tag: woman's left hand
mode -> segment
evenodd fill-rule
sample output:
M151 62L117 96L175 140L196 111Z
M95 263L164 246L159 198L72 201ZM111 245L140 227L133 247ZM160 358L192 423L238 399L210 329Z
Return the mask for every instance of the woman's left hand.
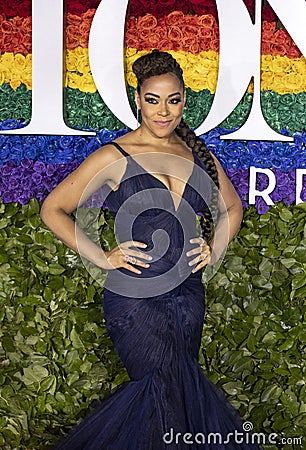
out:
M192 250L188 251L185 256L192 256L196 255L196 257L192 259L189 263L189 266L192 266L196 264L196 266L192 269L192 273L194 273L201 269L208 264L211 258L211 249L209 245L207 243L202 237L196 237L198 238L194 238L190 239L190 243L198 244L198 246Z

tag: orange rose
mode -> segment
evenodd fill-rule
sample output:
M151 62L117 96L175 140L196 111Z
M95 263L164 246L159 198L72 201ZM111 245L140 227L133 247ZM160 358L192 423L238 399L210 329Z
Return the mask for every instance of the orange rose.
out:
M68 13L66 17L67 17L66 20L68 25L79 26L82 20L82 19L79 15L75 15L75 14Z
M80 36L81 34L80 41L80 45L83 47L88 47L89 36L90 30L90 24L87 20L87 22L82 22L82 24L80 26Z
M213 39L210 43L210 49L214 51L215 52L219 52L220 47L220 43L219 39Z
M158 36L159 39L163 39L167 38L167 30L166 28L161 26L157 26L153 31L154 35Z
M161 51L168 51L173 50L173 42L169 41L169 39L164 39L159 42L158 49Z
M12 19L12 23L15 29L19 29L19 30L23 28L23 25L24 19L18 16L17 16Z
M262 27L262 39L265 40L269 39L269 40L273 38L274 40L274 34L276 30L276 23L274 22L263 22Z
M261 44L261 54L265 55L269 55L271 52L271 43L266 41L263 41Z
M184 25L187 26L188 26L188 25L197 27L198 25L198 20L197 16L185 16L184 21Z
M199 40L199 44L201 51L206 51L210 50L210 46L211 40L209 39L202 38L200 39Z
M295 44L293 45L287 49L287 56L292 59L297 58L299 58L303 55Z
M22 43L23 41L23 46L26 48L29 53L32 51L32 35L29 33L27 33L27 34L23 36Z
M145 40L145 42L148 38L148 37L151 33L150 29L143 29L139 31L139 36L140 38Z
M138 39L132 36L128 36L128 38L126 35L125 40L125 45L129 47L130 48L137 48L139 41Z
M168 38L173 41L179 41L183 39L184 37L182 30L177 26L170 26L172 27L168 29Z
M32 33L32 17L26 17L25 19L24 17L23 26L23 32L26 33Z
M141 17L138 21L137 28L140 30L146 30L151 31L156 27L158 23L156 17L150 14L146 14L145 16Z
M78 27L73 25L68 25L66 29L66 48L70 50L74 49L79 46L79 43L82 36Z
M271 54L274 55L278 55L282 56L286 55L286 52L287 50L285 45L278 43L272 43L271 46Z
M292 40L290 36L287 31L283 29L278 29L280 30L277 30L274 36L275 36L275 42L280 44L287 45L292 45Z
M1 24L1 29L3 33L5 33L9 34L13 33L14 29L14 27L11 21L3 21Z
M199 46L197 41L195 37L193 36L187 36L185 35L181 42L181 47L184 51L188 52L190 51L193 53L197 53L199 50ZM190 50L193 49L197 49L195 52Z
M96 9L89 9L84 13L83 12L82 16L83 21L89 21L87 22L91 23L96 12Z
M206 15L202 15L198 17L198 22L199 26L207 28L213 28L217 26L216 20L215 19L212 15L208 14Z
M155 48L159 48L159 42L162 40L167 38L167 33L165 28L159 26L158 25L148 37L146 42L147 46L148 49Z
M183 12L181 11L173 11L165 18L166 24L167 26L171 26L174 25L178 26L184 22L185 17Z
M215 37L214 34L215 34L213 29L212 28L200 27L198 29L198 34L201 38L210 39L214 38Z
M192 25L188 24L184 24L182 27L182 29L184 36L197 36L198 34L199 27Z

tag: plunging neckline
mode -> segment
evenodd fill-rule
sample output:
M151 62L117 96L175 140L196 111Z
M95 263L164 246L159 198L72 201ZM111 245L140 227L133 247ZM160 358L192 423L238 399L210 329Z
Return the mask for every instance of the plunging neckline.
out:
M122 180L123 180L127 171L127 166L128 168L129 161L133 161L136 165L140 167L142 171L159 183L163 188L167 190L170 196L173 208L176 214L180 208L185 195L186 190L191 178L194 174L195 160L195 154L193 148L191 151L193 158L193 165L192 170L186 182L185 183L184 188L181 195L174 193L180 200L176 209L175 204L173 197L172 192L165 183L155 176L149 172L140 164L135 160L133 156L125 151L120 145L116 143L120 148L126 155L122 154L127 160L127 164L123 175L120 180L118 189L112 192L117 192L120 188L122 184ZM156 151L151 153L157 153ZM190 160L187 161L191 162ZM172 155L175 156L177 155Z

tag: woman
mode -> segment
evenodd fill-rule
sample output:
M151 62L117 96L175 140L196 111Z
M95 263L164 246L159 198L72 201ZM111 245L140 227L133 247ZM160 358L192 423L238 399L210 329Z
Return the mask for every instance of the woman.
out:
M225 443L229 433L242 430L242 420L217 387L205 377L197 361L202 331L205 305L201 269L219 258L239 228L242 217L242 209L240 200L218 161L181 119L186 97L181 68L172 56L165 52L155 51L136 60L133 67L138 83L135 100L142 117L141 126L93 153L48 196L41 209L41 218L60 240L100 268L108 270L103 302L106 325L111 338L129 374L131 381L122 385L72 431L56 449L151 450L197 448L256 449L251 443ZM105 252L82 232L68 216L79 204L102 186L105 202L114 215L119 244L110 251ZM201 237L196 229L196 213L201 214ZM208 242L215 224L214 239ZM208 433L217 433L218 437L208 437ZM229 235L224 239L224 229Z

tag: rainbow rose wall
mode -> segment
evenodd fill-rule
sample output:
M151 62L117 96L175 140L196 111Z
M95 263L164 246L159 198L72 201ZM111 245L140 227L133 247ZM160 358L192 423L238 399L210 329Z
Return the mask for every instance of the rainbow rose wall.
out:
M103 317L103 288L91 278L76 255L53 237L39 218L40 205L49 192L90 154L102 145L129 131L123 117L117 117L97 86L100 80L94 77L90 62L89 40L94 18L103 5L103 0L70 0L53 2L64 9L62 55L57 57L63 61L62 87L59 93L62 127L73 132L57 132L54 114L49 107L54 79L44 78L36 95L37 80L31 75L41 70L31 64L35 57L32 44L33 14L32 1L2 0L0 4L0 243L1 310L0 315L0 448L39 449L51 445L81 417L93 401L128 378L106 332ZM199 362L208 377L225 391L233 403L258 432L301 437L306 425L305 360L306 333L304 328L306 284L306 62L302 50L285 26L285 15L279 18L269 2L263 1L260 28L260 88L252 74L242 95L224 119L199 135L218 158L241 198L245 210L241 229L229 248L220 269L207 284L207 310ZM126 3L126 11L122 61L131 116L136 114L132 98L136 83L131 67L136 58L154 48L170 52L182 65L187 92L187 103L183 117L191 127L202 130L217 98L223 32L220 20L223 0L132 0ZM252 138L238 139L233 136L248 120L257 88L263 120L276 139L260 139L262 130L252 129ZM104 245L111 247L114 242L113 225L109 211L103 209L100 220ZM235 0L236 7L245 10L251 25L256 23L255 0ZM112 25L103 33L110 37L94 43L110 53L112 37L110 30L119 24L114 5ZM34 130L33 109L40 103L42 130L54 129L54 133ZM41 39L39 49L47 48L48 32ZM227 58L235 63L235 47ZM107 68L111 61L107 57L102 64ZM232 28L239 26L232 15ZM289 444L281 448L303 448ZM244 65L252 59L250 50ZM50 23L50 29L63 26ZM41 99L34 103L34 94Z

